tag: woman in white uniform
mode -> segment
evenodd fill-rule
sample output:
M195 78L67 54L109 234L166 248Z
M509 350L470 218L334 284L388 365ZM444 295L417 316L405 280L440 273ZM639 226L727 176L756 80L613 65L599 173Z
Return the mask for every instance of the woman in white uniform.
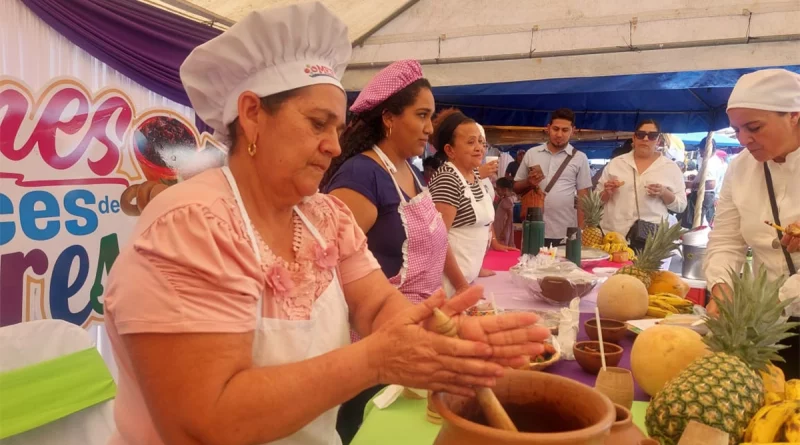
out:
M330 161L341 153L337 138L345 123L346 96L340 81L352 49L345 25L318 2L251 13L218 37L195 49L181 67L181 78L198 116L230 141L229 166L209 170L172 187L150 202L136 224L131 243L122 250L111 272L105 297L107 325L120 371L113 444L237 444L332 445L341 443L335 429L337 406L370 386L393 383L471 395L475 385L492 386L506 365L523 363L520 356L538 354L547 331L531 327L533 316L463 318L456 316L480 298L480 289L470 289L445 303L441 292L415 307L389 282L367 248L365 236L342 201L316 192ZM422 329L437 305L457 319L461 340L440 336ZM351 327L365 339L350 345L349 333Z
M445 161L433 176L429 186L434 203L441 214L448 229L449 244L457 263L467 282L471 282L479 276L483 260L491 239L491 226L494 220L494 207L485 183L480 178L479 167L483 160L485 149L480 130L476 122L454 108L440 112L435 121L432 140L437 150L436 156ZM452 295L456 291L446 277L443 284L448 295Z
M780 233L764 223L769 220L782 226L789 232L800 229L800 114L800 75L785 70L771 69L747 74L738 81L728 102L728 116L740 142L747 150L735 158L728 168L718 204L714 228L711 233L705 263L706 280L713 295L723 299L729 284L729 270L742 270L748 245L752 248L754 269L766 268L770 278L790 277L782 292L781 299L800 297L800 279L796 272L800 264L800 236L794 236L790 233ZM779 364L788 378L800 378L800 340L795 337L784 342L791 347L780 351L787 363ZM800 298L788 308L793 321L800 321ZM712 301L707 309L713 314L717 313L716 304Z

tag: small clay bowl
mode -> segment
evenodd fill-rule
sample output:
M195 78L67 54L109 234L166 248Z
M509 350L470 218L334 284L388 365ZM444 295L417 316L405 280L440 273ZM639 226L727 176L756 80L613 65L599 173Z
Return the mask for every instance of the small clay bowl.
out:
M602 328L603 341L618 344L626 336L627 328L625 323L617 320L601 318L600 320ZM597 322L595 318L591 318L584 323L584 328L586 333L591 340L598 341Z
M600 350L598 341L582 341L574 344L573 351L575 358L579 365L587 372L591 374L598 374L602 366ZM623 352L623 348L613 343L603 342L606 364L607 367L616 367L622 358ZM584 350L588 346L592 351Z

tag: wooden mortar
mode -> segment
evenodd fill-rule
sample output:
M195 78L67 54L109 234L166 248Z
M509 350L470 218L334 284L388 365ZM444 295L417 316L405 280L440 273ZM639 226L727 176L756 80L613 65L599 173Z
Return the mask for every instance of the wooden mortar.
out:
M477 399L489 424L495 428L511 431L518 431L516 427L492 390L486 387L479 387L475 389ZM457 327L454 321L437 308L434 308L434 332L450 337L457 338L458 336Z

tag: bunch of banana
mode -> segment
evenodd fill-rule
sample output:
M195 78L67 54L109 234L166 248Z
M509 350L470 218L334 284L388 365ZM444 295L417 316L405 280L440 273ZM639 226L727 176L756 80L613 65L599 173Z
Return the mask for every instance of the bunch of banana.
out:
M673 294L667 293L657 293L659 294L650 295L647 315L651 317L662 318L672 314L688 314L692 313L693 303L691 301Z
M609 244L623 244L627 245L626 237L621 234L616 232L606 232L604 237L603 242Z
M744 437L746 443L800 443L800 379L794 379L786 382L785 393L767 392L765 396L766 404L758 411L749 424Z
M800 401L800 379L793 379L786 382L784 387L785 395L785 400L791 400Z
M792 443L800 443L800 401L794 400L788 400L767 405L761 408L751 420L745 432L744 441L748 443L757 443L764 444L785 442Z

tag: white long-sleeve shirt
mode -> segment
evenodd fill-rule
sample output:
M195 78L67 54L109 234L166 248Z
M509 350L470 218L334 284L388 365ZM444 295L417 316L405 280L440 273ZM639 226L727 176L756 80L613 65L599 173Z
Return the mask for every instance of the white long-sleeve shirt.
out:
M624 183L605 205L603 218L601 222L602 229L607 232L612 231L626 235L635 221L638 219L634 189L634 175L636 175L639 209L642 220L657 224L669 216L668 210L679 213L686 209L687 201L683 174L675 162L665 157L661 156L649 167L642 173L638 173L632 151L611 160L604 169L596 189L602 191L605 183L613 176ZM647 184L660 184L671 191L675 196L675 200L667 206L660 197L652 197L647 194L646 188Z
M774 221L762 163L756 161L749 152L744 151L732 161L726 174L716 212L714 228L711 233L704 265L706 280L710 289L716 284L730 281L729 270L740 272L745 260L747 246L752 247L754 271L766 267L770 278L774 279L782 275L788 277L789 269L781 248L773 248L773 240L777 239L777 232L763 221ZM780 220L783 226L800 222L800 148L788 155L784 163L768 162L774 185ZM800 267L800 253L793 253L792 258L796 267Z

